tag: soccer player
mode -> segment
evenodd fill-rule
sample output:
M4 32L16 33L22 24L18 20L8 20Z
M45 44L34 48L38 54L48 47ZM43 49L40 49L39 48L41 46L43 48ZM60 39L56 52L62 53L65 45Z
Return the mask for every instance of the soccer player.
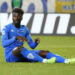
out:
M22 9L18 8L14 8L12 12L12 15L13 23L7 25L3 28L2 33L2 41L1 39L2 45L5 49L5 58L7 62L23 62L27 61L30 62L34 62L49 63L56 63L54 62L59 63L75 63L75 59L66 59L60 56L56 55L51 52L44 50L29 50L25 47L23 47L23 43L26 42L27 42L29 46L33 49L37 47L37 46L40 42L40 39L38 38L35 39L35 41L33 41L29 32L29 31L25 25L22 25L20 24L22 19L23 13L24 13Z

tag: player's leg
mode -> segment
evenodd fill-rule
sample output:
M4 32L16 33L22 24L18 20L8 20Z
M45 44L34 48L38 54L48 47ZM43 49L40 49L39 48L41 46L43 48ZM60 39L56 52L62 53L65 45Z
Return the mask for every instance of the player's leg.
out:
M44 58L51 59L52 57L56 57L56 62L59 63L64 63L66 59L64 57L57 55L53 54L53 53L46 50L40 50L39 55L43 57Z
M42 62L43 60L44 59L39 56L39 58L37 55L36 58L37 56L38 58L38 60L37 60L37 58L36 59L34 59L34 58L35 54L33 54L28 50L27 49L22 47L23 46L20 46L16 48L13 50L14 57L15 56L19 57L23 55L24 57L31 60L32 59L33 61L33 58L36 62L37 61L40 60L39 61Z
M23 62L27 61L20 53L20 52L23 47L21 46L19 47L17 48L19 49L15 48L10 52L9 51L7 58L6 56L6 61L9 62Z
M28 50L29 49L24 48L21 46L18 47L13 50L14 57L15 56L20 57L21 55L25 56L23 57L29 60L31 60L35 62L36 61L44 63L54 63L56 59L57 58L48 59L50 60L46 59L42 58L42 57L35 53Z
M40 50L39 55L43 57L44 58L50 59L54 57L56 57L56 62L59 63L75 63L75 58L67 59L61 56L53 54L54 53L44 50Z

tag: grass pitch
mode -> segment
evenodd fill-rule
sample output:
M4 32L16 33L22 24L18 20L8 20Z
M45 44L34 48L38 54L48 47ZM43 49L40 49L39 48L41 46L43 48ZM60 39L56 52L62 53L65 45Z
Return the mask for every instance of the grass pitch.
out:
M4 50L1 45L1 41L0 42L0 75L75 75L75 64L68 64L60 63L50 64L36 63L20 63L22 62L18 63L7 63L4 58ZM37 46L36 50L42 49L40 50L48 50L56 54L58 54L66 58L71 58L75 57L75 37L66 37L62 36L64 37L60 36L32 36L33 40L34 39L37 37L41 38L39 39L41 40L39 45ZM25 43L24 46L27 46L25 47L30 49L28 45ZM1 40L1 36L0 35L0 40Z

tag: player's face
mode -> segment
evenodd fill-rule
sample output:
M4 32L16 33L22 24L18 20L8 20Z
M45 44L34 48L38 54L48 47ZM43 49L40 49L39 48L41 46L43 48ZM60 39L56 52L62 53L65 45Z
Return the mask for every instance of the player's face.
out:
M13 13L12 20L13 18L13 23L16 25L21 23L22 17L22 15L18 13Z

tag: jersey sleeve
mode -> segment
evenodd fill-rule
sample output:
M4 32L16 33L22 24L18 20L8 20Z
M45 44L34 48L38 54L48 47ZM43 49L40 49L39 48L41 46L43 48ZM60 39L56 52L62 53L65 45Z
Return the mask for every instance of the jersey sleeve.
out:
M33 41L29 32L27 28L27 32L26 37L29 41L28 40L28 45L31 46L29 47L33 49L37 47L35 46L39 45Z
M14 37L10 39L7 37L9 36L8 32L9 32L8 28L4 27L6 28L3 28L2 33L1 42L3 47L6 47L13 43L15 41L17 40L15 38L17 37Z

